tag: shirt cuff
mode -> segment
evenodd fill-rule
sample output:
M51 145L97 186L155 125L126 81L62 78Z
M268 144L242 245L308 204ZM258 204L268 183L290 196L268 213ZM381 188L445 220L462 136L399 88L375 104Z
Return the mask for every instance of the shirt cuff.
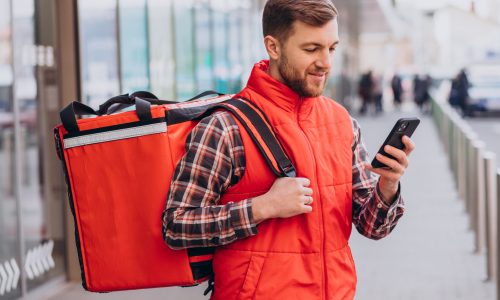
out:
M258 231L256 225L254 221L252 209L252 197L235 203L230 201L231 206L230 209L230 216L231 224L237 238L240 239L255 235L256 235Z
M392 200L393 201L390 201L384 198L381 193L379 189L379 182L377 182L375 195L375 199L376 205L378 209L383 209L387 211L391 208L396 206L402 201L400 192L401 190L401 185L399 181L398 185L398 188L396 194Z

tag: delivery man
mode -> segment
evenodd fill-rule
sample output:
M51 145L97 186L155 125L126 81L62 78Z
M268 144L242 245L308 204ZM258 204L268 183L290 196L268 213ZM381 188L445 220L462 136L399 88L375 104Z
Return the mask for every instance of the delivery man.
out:
M264 44L270 59L256 63L246 86L237 96L247 99L264 111L284 148L297 169L297 178L276 178L246 131L229 112L217 112L199 123L187 139L185 155L178 164L171 185L163 218L164 239L171 248L216 247L213 260L214 288L211 298L216 300L247 299L265 300L270 299L353 299L356 286L356 271L348 242L353 223L360 233L371 239L382 239L393 230L404 211L399 181L408 165L408 157L414 148L413 142L407 137L403 137L404 151L389 147L385 150L395 159L377 155L377 159L391 168L373 169L368 162L367 151L362 141L360 127L344 108L322 94L332 67L332 58L339 43L337 10L330 0L269 0L264 8L263 17Z

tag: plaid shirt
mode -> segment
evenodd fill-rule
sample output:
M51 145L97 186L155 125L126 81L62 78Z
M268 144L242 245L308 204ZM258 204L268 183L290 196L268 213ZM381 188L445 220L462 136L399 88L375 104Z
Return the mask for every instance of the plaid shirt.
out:
M200 121L187 138L185 154L176 167L163 216L163 236L168 245L174 249L218 246L257 234L257 227L253 219L252 208L252 198L219 206L220 197L228 187L237 183L245 171L245 159L244 150L238 127L230 113L221 111ZM352 186L353 224L362 235L372 239L379 239L385 237L393 230L404 211L404 205L399 189L395 199L389 207L382 198L378 189L378 175L371 173L363 167L362 162L368 161L367 151L362 141L360 128L356 120L352 119L354 137L352 147L353 152L352 169Z

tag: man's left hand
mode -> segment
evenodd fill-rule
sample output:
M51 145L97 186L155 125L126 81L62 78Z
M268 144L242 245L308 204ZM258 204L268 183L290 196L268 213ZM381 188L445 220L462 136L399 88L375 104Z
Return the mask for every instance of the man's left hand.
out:
M390 205L393 202L398 190L399 181L408 166L409 162L408 158L412 151L414 150L415 146L414 142L407 136L403 136L402 141L405 147L401 150L389 145L384 146L385 153L392 155L394 159L390 158L379 153L376 156L377 160L386 165L388 167L378 168L373 168L370 163L365 163L365 167L372 172L380 175L379 183L379 190L383 199Z

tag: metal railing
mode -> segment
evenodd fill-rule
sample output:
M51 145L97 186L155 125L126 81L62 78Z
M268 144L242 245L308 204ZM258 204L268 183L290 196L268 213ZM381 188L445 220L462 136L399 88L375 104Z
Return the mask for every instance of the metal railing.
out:
M433 100L432 105L432 115L438 130L445 149L448 154L450 168L453 173L459 196L464 202L464 206L469 217L469 225L474 234L475 253L485 253L486 261L487 280L494 281L497 291L497 299L500 299L500 277L498 273L500 262L498 258L498 251L500 247L498 235L500 228L500 204L500 170L496 166L496 154L486 151L486 145L472 129L448 103L443 103Z

